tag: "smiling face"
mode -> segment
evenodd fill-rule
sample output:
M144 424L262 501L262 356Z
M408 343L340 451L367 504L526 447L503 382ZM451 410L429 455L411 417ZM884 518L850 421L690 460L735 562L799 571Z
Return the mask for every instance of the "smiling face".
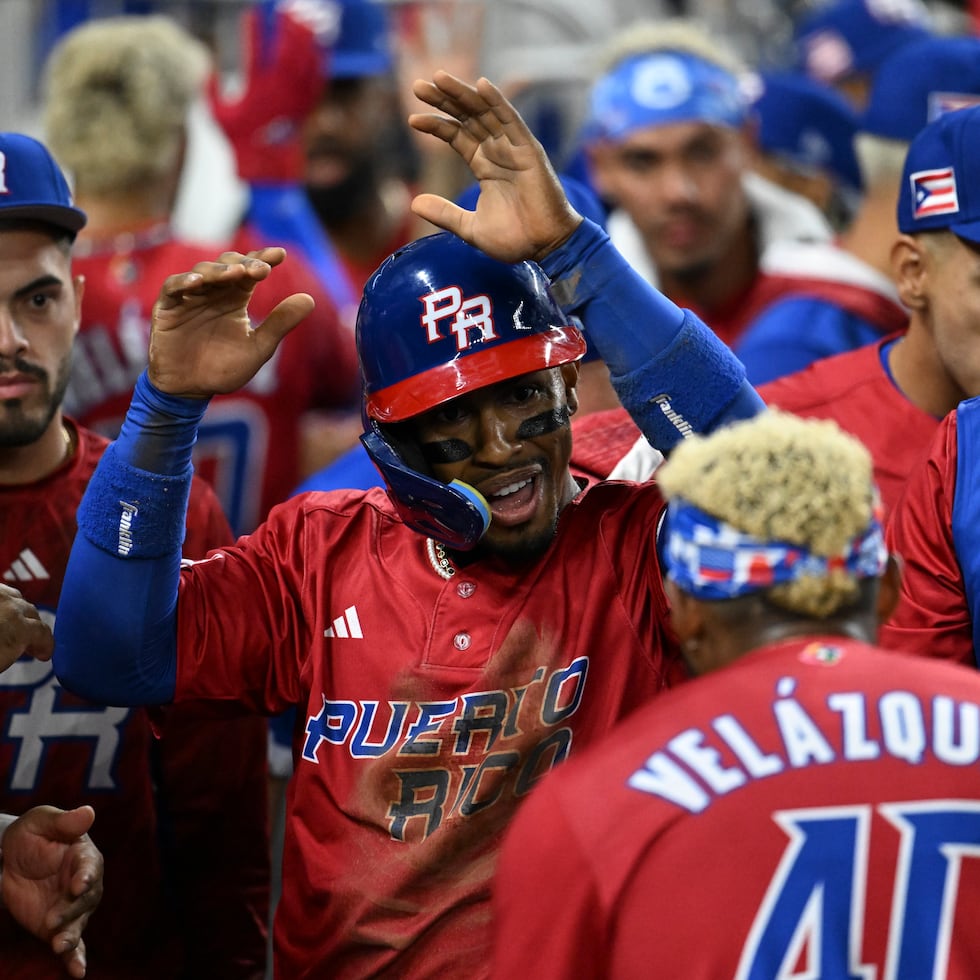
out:
M55 240L46 229L25 226L14 230L0 227L0 450L31 445L45 433L58 413L69 378L72 346L79 324L82 288L80 280L72 280L69 250L66 244Z
M570 417L578 406L575 392L578 364L572 363L496 383L461 396L404 423L402 431L418 445L434 476L447 483L455 479L473 486L486 498L492 513L492 522L479 548L515 561L526 561L540 556L553 539L560 511L579 491L568 467L571 451Z

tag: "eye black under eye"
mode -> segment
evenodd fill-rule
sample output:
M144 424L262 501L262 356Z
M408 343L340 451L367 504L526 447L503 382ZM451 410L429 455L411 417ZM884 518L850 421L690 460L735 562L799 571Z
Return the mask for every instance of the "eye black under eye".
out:
M425 461L431 465L459 462L471 456L473 451L471 446L462 439L446 439L423 443L420 448Z

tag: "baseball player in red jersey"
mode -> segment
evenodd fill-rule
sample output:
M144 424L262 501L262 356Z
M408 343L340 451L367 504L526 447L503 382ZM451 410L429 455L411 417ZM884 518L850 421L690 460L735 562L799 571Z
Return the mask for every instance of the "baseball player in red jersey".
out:
M86 296L65 407L73 419L111 438L117 434L139 372L145 368L151 310L161 281L175 270L191 267L207 249L176 234L171 222L178 183L183 176L188 109L201 92L209 63L202 43L165 16L128 16L87 21L61 38L45 65L45 127L53 154L72 175L77 204L91 216L74 249L75 271L86 279ZM244 389L216 397L199 432L195 455L196 470L213 485L236 535L253 530L273 505L287 498L312 464L315 469L329 452L324 440L323 413L337 426L326 438L345 450L356 437L358 391L356 355L350 322L341 322L325 290L306 263L296 261L283 268L281 279L249 309L258 322L281 299L295 292L309 292L316 300L315 312ZM246 251L256 246L246 226L223 249ZM113 132L112 146L106 147L105 132Z
M895 603L898 566L887 558L867 450L832 423L773 412L680 445L658 472L658 482L669 499L664 557L673 622L694 680L639 710L603 742L544 779L514 821L503 847L495 889L495 976L646 978L653 975L699 980L766 977L976 977L980 946L973 915L980 899L980 791L975 772L980 753L980 680L974 672L873 647L878 619Z
M483 188L475 212L430 194L415 198L416 213L457 233L428 236L390 256L370 279L357 318L368 448L388 489L304 494L276 508L254 534L180 571L173 559L193 433L209 392L242 384L309 307L309 297L291 296L253 333L241 336L241 308L284 259L281 249L199 263L192 273L168 278L156 307L150 369L141 379L120 436L103 458L88 491L56 625L56 668L66 685L113 703L229 698L263 713L301 705L284 845L283 890L275 922L277 977L487 976L491 882L501 831L542 775L669 684L678 671L656 553L656 529L664 506L655 486L600 485L587 491L571 477L569 423L584 338L548 288L548 279L581 316L653 440L667 448L689 432L753 414L762 406L734 358L701 322L664 299L633 273L602 232L571 209L543 151L511 104L485 79L471 86L442 71L414 88L420 100L442 112L409 117L415 128L448 142L467 161ZM85 613L93 574L128 592L146 572L156 582L148 605L119 594L115 616ZM133 617L156 624L160 647L145 648ZM239 356L214 357L208 336Z
M295 275L295 267L283 268L284 281L277 284L278 296L257 297L250 313L258 322L283 297L297 291L313 292L321 315L294 335L245 389L215 398L200 431L195 452L195 470L212 485L236 534L253 530L272 506L289 496L301 476L301 418L312 407L327 409L349 406L353 391L350 382L355 376L354 351L348 332L340 327L327 300L306 274ZM82 241L73 267L86 278L87 290L66 407L81 422L111 437L116 434L125 414L136 378L145 366L152 306L160 283L172 270L191 267L201 256L201 246L167 236L158 241L132 240L132 248L88 246Z
M828 418L862 440L871 451L887 514L897 505L912 472L926 453L940 420L963 400L980 395L980 368L975 364L976 325L980 310L980 258L980 203L972 193L972 163L980 149L980 106L948 111L926 126L912 142L906 156L897 210L899 233L892 250L897 288L910 314L907 329L875 344L818 361L803 370L759 387L758 391L767 404L807 417ZM660 456L639 439L611 473L618 478L646 479ZM609 425L608 441L622 443L637 433L634 423L624 420L622 434ZM580 455L578 464L589 471L590 461Z
M90 977L117 980L203 976L258 978L264 973L269 877L265 798L265 727L259 718L218 719L213 706L183 705L165 709L154 722L144 708L109 707L70 695L56 681L52 664L24 656L0 676L0 811L19 812L41 802L67 808L89 803L98 815L92 834L104 854L109 889L86 934ZM5 192L0 203L0 578L15 585L53 626L76 523L76 508L108 441L64 416L61 405L82 304L83 285L71 267L70 244L85 215L72 205L66 183L44 147L27 136L0 134ZM195 558L233 538L215 495L203 481L195 480L190 495L183 554ZM6 917L0 920L3 977L36 980L64 975L58 960ZM101 589L101 602L113 607L112 592Z

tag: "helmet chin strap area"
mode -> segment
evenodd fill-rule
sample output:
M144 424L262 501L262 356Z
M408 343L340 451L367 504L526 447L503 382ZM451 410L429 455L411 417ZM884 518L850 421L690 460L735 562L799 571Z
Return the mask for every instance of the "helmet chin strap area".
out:
M472 549L480 540L490 525L491 513L486 499L472 486L457 480L447 484L425 475L410 467L386 438L377 422L369 420L369 429L359 438L386 482L389 494L399 514L409 527L440 542L450 549L464 551Z

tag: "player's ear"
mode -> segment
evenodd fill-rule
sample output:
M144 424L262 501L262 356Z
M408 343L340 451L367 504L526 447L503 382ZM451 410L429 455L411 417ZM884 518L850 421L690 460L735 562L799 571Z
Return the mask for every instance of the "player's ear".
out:
M579 375L579 362L571 362L561 366L560 370L562 379L564 386L566 403L569 410L569 415L574 415L578 409L579 405L577 386Z
M928 265L926 248L921 240L913 236L902 234L893 243L890 255L892 275L900 298L904 305L913 310L921 310L927 305Z

